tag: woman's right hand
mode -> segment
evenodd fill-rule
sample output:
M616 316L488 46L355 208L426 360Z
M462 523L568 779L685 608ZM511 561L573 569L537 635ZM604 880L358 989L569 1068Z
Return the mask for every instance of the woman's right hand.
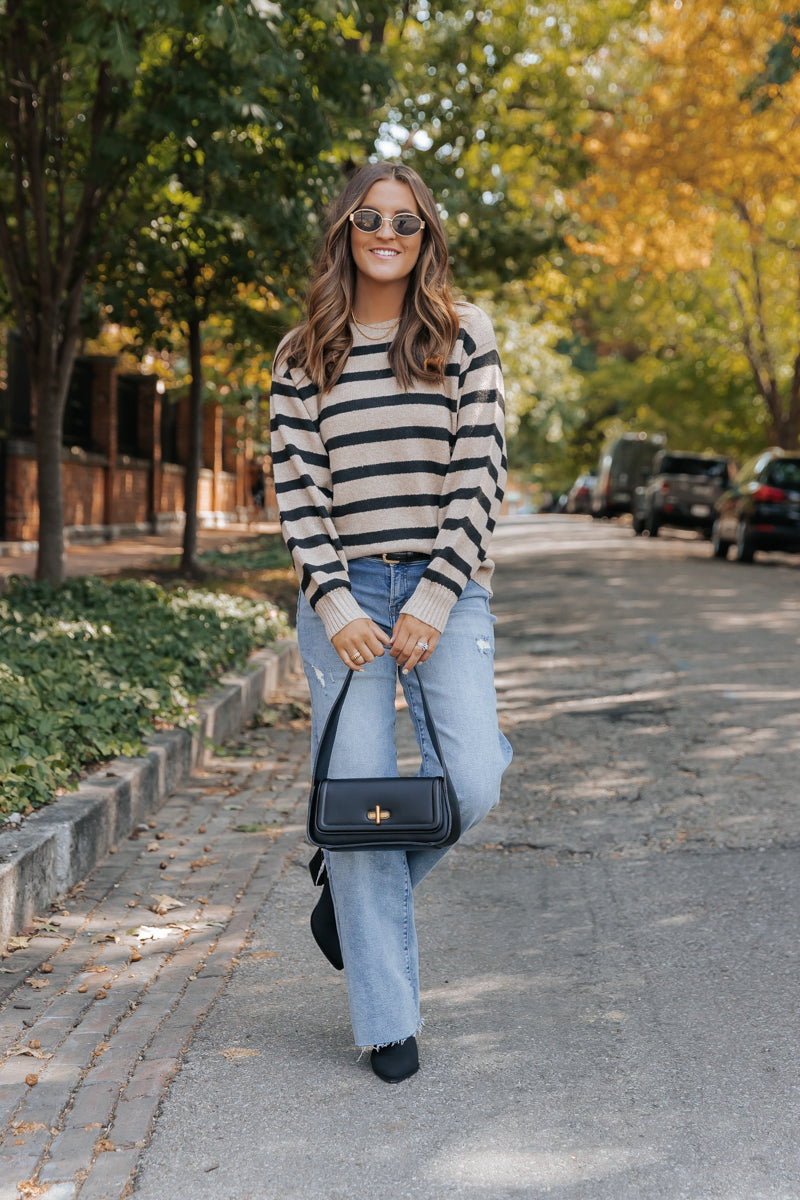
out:
M391 644L391 638L374 622L368 618L360 618L349 623L331 638L331 643L345 665L357 671L363 671L364 665L385 654L385 648Z

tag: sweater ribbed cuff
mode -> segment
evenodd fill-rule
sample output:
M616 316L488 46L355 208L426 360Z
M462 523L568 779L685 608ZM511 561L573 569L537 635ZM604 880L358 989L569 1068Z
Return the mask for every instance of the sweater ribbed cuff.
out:
M326 594L319 599L314 610L323 622L329 640L348 624L354 620L365 618L367 615L360 607L349 589L341 587Z
M430 625L441 633L445 628L450 611L457 600L455 593L441 584L432 582L423 578L420 581L410 599L403 607L401 612L406 613Z

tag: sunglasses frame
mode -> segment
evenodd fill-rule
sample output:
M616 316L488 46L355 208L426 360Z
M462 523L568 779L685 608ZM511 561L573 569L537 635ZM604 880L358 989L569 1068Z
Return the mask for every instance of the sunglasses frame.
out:
M381 231L387 222L398 237L412 237L422 232L426 226L426 222L415 213L407 212L396 213L391 217L386 217L377 210L363 205L349 214L349 220L360 233L376 233ZM359 228L355 221L356 214L362 212L371 212L381 219L381 224L377 229L365 231ZM420 221L420 228L412 233L401 233L394 225L395 220L404 217L413 217Z

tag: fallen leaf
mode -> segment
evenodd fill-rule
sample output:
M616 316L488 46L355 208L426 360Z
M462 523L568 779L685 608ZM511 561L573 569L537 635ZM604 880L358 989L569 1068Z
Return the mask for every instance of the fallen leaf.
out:
M22 949L26 949L31 941L30 937L17 936L10 939L7 944L7 948L10 953Z
M46 1060L52 1057L52 1054L48 1053L36 1048L30 1047L12 1047L8 1053L8 1057L21 1056L30 1056L42 1060Z
M231 1047L220 1052L223 1057L232 1062L251 1057L259 1056L260 1051L253 1049L247 1049L236 1047Z
M109 932L105 933L99 933L93 936L90 943L93 945L103 942L110 942L115 944L119 942L119 938L116 934Z
M50 1183L41 1185L32 1180L23 1180L17 1182L16 1187L21 1200L33 1200L37 1197L44 1196L50 1187Z
M39 1078L38 1074L32 1073L27 1075L25 1081L28 1086L35 1086L38 1082Z
M160 843L157 841L151 841L146 848L148 852L152 852L160 850Z
M268 950L255 952L250 955L250 958L254 961L263 961L277 957L277 952Z
M164 915L169 911L178 907L185 907L185 903L165 894L153 894L152 898L156 903L149 906L150 911L154 912L158 915Z
M128 934L137 938L142 941L149 940L159 940L170 936L170 931L168 927L155 927L144 925L127 930Z
M105 973L110 969L106 966L102 965L92 965L84 969L86 973Z
M40 979L29 978L25 982L35 990L39 990L48 986L49 986L50 981L46 979Z
M116 1149L109 1139L103 1138L98 1141L96 1147L97 1153L112 1152Z

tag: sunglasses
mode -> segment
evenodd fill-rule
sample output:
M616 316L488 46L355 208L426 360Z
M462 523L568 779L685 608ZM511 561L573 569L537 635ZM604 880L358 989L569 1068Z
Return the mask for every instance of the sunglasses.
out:
M363 208L349 214L349 221L362 233L375 233L382 229L384 223L389 223L394 232L401 237L409 237L415 235L425 228L425 222L417 215L410 213L399 213L390 218L371 208Z

